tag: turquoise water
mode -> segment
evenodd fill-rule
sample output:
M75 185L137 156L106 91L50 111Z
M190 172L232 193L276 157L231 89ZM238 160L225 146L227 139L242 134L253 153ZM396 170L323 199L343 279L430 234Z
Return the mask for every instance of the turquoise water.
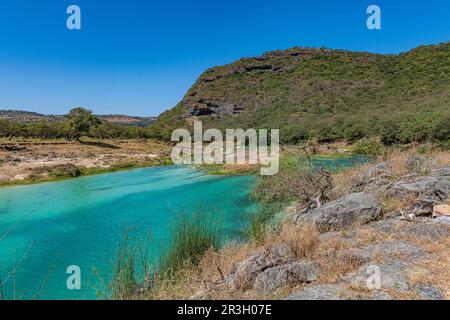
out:
M109 280L118 244L130 226L144 234L150 230L153 241L152 249L155 254L166 239L177 214L198 206L221 213L224 237L234 239L241 236L242 227L248 220L248 214L255 210L255 204L250 201L248 196L256 177L248 176L222 177L206 175L201 171L183 167L162 167L135 170L80 178L66 181L0 189L0 280L4 283L3 294L9 299L14 298L14 291L16 299L94 299L98 290L104 291L105 285ZM368 162L368 157L354 156L339 158L313 157L313 163L333 170ZM69 265L78 265L81 269L82 290L68 290L66 284L67 277L66 270Z
M343 169L354 167L359 165L371 162L372 158L370 156L353 154L352 155L348 155L336 157L314 156L311 158L311 162L317 167L324 167L332 171L337 171Z
M222 212L224 236L231 238L239 236L243 225L255 205L249 201L248 194L256 178L249 176L229 177L209 176L200 171L182 167L163 167L142 169L80 178L66 181L0 189L0 238L17 223L16 227L0 242L0 277L4 283L3 294L9 299L14 298L13 291L18 299L70 299L95 298L97 289L104 289L103 281L108 282L119 240L124 236L126 227L135 227L145 233L150 229L155 251L163 242L177 214L199 205ZM66 270L69 265L78 265L81 269L82 290L68 290L66 284L67 277ZM15 265L18 272L13 277Z

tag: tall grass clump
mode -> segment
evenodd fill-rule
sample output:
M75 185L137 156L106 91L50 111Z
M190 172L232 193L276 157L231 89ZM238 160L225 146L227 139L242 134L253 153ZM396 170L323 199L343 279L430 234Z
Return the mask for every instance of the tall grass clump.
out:
M145 240L138 235L133 241L130 236L130 231L128 230L123 239L119 242L111 281L106 295L108 299L120 300L137 298L140 292L151 284L153 280L153 270L150 258L150 233Z
M280 211L280 204L269 205L271 204L267 204L261 206L255 211L250 214L248 224L244 226L244 233L247 239L252 240L257 242L255 243L263 243L266 238L267 233L270 223L273 219L276 213Z
M193 213L185 212L179 215L176 220L174 225L171 229L170 236L167 245L162 250L158 260L157 271L160 278L172 277L186 265L197 265L205 252L211 248L215 250L219 249L221 241L221 228L222 220L220 215L214 214L210 211L200 209L196 209Z

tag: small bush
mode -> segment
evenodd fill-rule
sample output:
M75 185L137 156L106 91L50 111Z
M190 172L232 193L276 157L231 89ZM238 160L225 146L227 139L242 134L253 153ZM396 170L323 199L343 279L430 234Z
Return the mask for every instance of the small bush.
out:
M424 154L428 153L431 149L431 148L430 144L426 144L422 145L417 148L417 152L420 154Z
M52 176L61 178L68 177L72 177L72 178L81 176L81 171L79 168L72 164L69 164L65 165L60 165L56 166L51 169L50 174Z
M362 139L360 140L353 146L352 151L357 154L367 155L378 156L382 154L384 149L383 145L382 144L378 138L371 138L369 139Z

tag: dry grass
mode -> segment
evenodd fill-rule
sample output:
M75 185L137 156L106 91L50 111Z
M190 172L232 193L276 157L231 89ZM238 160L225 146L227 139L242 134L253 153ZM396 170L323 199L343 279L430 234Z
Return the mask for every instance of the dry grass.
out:
M443 237L439 239L423 239L419 242L422 248L432 255L432 260L418 263L417 268L410 276L410 279L413 284L418 284L418 283L430 285L440 289L443 293L446 300L450 299L450 279L449 275L450 257L450 237ZM417 241L417 239L411 239L411 241Z
M152 299L180 299L187 298L202 290L208 289L208 298L213 299L269 299L287 295L299 289L299 286L286 287L278 291L276 296L263 296L251 290L246 290L249 286L241 286L238 291L213 289L213 284L219 282L233 271L234 266L252 255L257 251L264 251L278 244L287 244L294 254L296 258L300 260L304 259L316 261L319 266L318 283L328 283L336 281L345 274L356 270L361 264L351 251L352 247L339 233L325 239L320 239L319 232L310 226L299 227L286 223L279 232L271 232L264 243L259 245L253 242L241 245L231 244L218 251L210 250L204 255L197 268L186 266L174 279L162 281L148 297Z
M271 235L271 241L275 243L277 240L282 242L288 245L291 250L299 260L304 259L312 259L316 253L316 249L317 249L320 242L319 233L315 227L311 226L304 226L300 228L291 224L286 223L283 227L279 235Z

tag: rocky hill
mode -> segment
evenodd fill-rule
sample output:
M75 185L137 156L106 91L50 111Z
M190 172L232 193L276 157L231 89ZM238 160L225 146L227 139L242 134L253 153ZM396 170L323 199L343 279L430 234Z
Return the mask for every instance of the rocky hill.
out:
M23 123L42 122L61 122L65 120L65 116L61 115L47 115L34 112L23 111L19 110L0 110L0 119L10 120L11 121ZM101 119L107 122L119 125L131 125L145 127L151 124L157 118L153 117L142 117L123 115L115 115L96 115Z
M280 128L283 135L297 134L300 138L314 135L322 141L374 135L390 121L400 126L407 119L404 130L411 126L411 121L420 128L423 124L422 119L426 118L430 120L450 115L450 42L437 45L420 47L398 55L386 55L338 50L302 48L298 47L283 51L269 52L260 57L244 58L228 65L208 69L202 74L177 106L161 115L153 126L153 131L166 138L174 127L185 126L194 118L199 118L209 127L225 128L248 127Z

